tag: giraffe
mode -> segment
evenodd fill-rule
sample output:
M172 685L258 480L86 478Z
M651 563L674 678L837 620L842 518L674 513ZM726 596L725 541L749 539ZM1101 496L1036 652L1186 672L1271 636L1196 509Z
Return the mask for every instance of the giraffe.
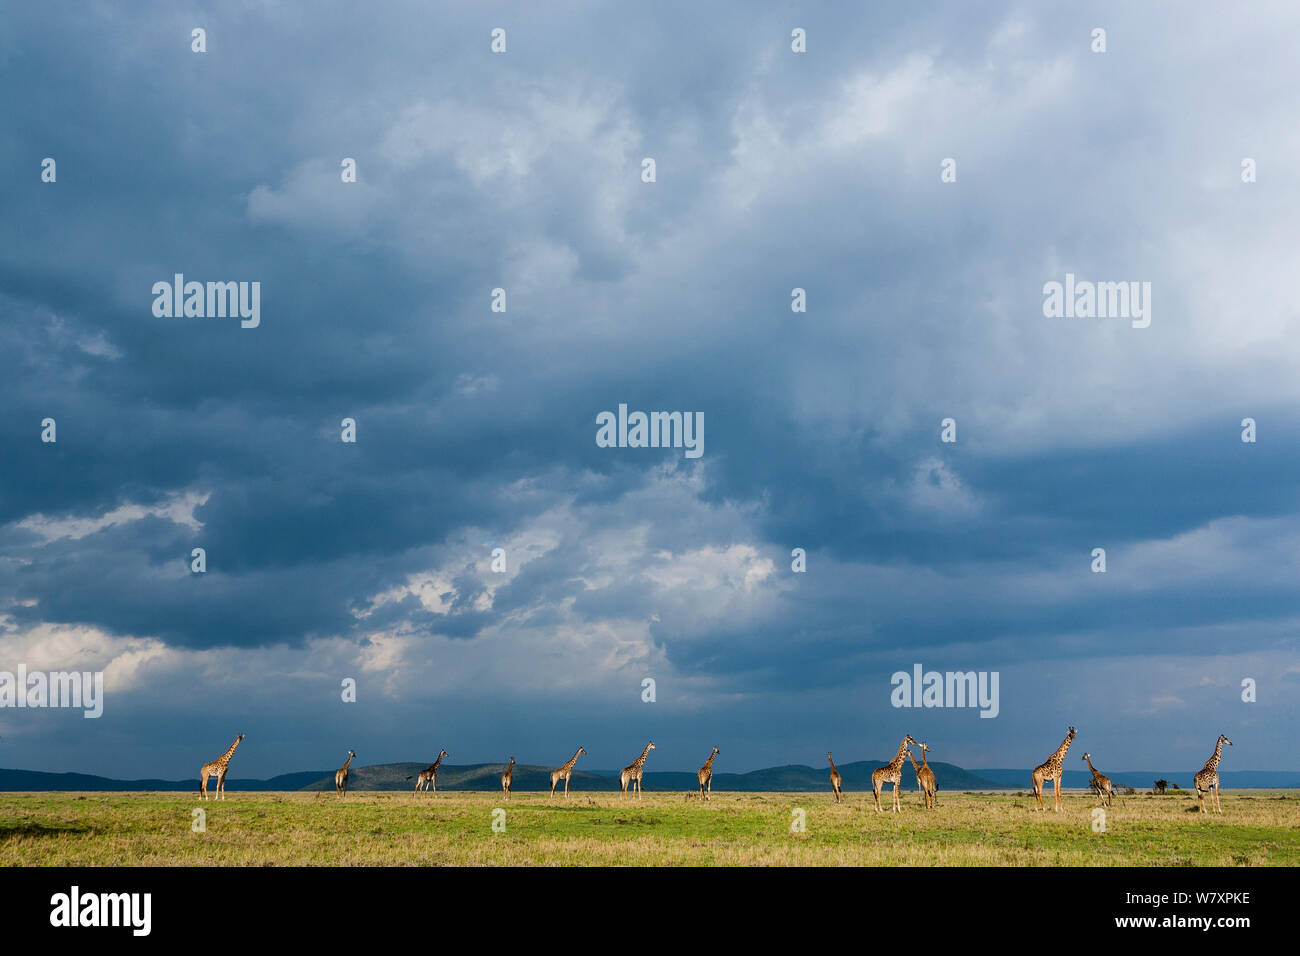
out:
M551 795L553 798L558 781L563 778L565 785L565 796L568 796L570 778L575 764L580 756L586 754L585 748L579 747L571 759L551 773Z
M910 749L907 752L916 773L918 789L923 795L926 808L932 808L937 806L937 790L934 773L928 764L928 744L923 741L919 744L923 756L921 765L917 763Z
M620 783L623 792L628 792L629 784L635 784L636 794L641 797L643 766L650 751L656 749L655 744L651 740L637 759L629 766L623 769L620 774Z
M1110 806L1113 800L1113 785L1110 779L1095 769L1090 760L1090 753L1085 753L1082 758L1087 764L1092 775L1092 785L1106 805Z
M1075 728L1070 727L1061 745L1045 762L1034 769L1032 773L1032 787L1037 809L1046 810L1042 797L1043 784L1047 779L1051 779L1054 787L1054 810L1059 812L1063 806L1061 787L1063 771L1063 760L1076 734Z
M504 791L509 798L512 784L513 768L515 762L515 758L511 757L509 760L509 764L501 779L501 783Z
M840 774L836 769L833 760L832 753L828 752L827 756L830 764L830 779L835 801L838 803L841 797L842 785L842 778Z
M205 801L207 797L207 781L212 776L216 776L216 792L213 799L225 799L225 780L231 758L245 735L240 733L226 752L216 760L202 766L200 773L200 793Z
M713 774L712 767L715 758L720 752L719 748L714 745L711 756L708 759L705 764L697 773L701 796L707 799L711 799L711 782Z
M436 776L443 758L449 756L445 750L441 750L435 762L415 776L417 780L414 791L419 792L422 788L427 791L431 786L436 796ZM409 775L406 780L413 779Z
M1221 757L1222 746L1225 742L1230 746L1234 745L1226 736L1221 734L1217 740L1215 749L1211 757L1207 761L1201 771L1195 774L1193 782L1197 793L1199 811L1206 814L1205 801L1206 794L1210 793L1212 798L1211 802L1216 812L1222 813L1221 802L1219 798L1219 779L1217 770Z
M355 752L349 749L347 760L341 769L337 771L335 776L336 792L341 796L345 795L349 776L349 767L352 760L355 756Z
M884 783L888 782L893 784L893 812L901 812L901 807L899 789L902 775L901 768L909 747L918 743L909 735L905 735L894 759L887 765L872 772L872 782L876 808L878 812L883 812L880 802L880 796Z

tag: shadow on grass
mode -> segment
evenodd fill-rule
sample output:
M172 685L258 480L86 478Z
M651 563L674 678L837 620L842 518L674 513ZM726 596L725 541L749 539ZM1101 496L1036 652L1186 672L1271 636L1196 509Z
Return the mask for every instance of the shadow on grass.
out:
M77 834L89 832L89 828L74 826L47 826L41 823L27 822L14 823L6 822L0 822L0 841L30 837L46 837L64 834Z

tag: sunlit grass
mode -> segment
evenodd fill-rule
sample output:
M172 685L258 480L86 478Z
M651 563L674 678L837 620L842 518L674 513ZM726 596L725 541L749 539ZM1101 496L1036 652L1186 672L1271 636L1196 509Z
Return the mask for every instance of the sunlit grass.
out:
M0 865L812 865L1177 866L1300 865L1300 793L1254 791L1223 795L1224 814L1207 816L1187 812L1195 801L1179 796L1129 796L1107 811L1105 833L1093 831L1094 797L1070 794L1063 813L1033 813L1028 797L1014 794L941 794L941 806L926 812L914 790L905 793L903 814L876 814L869 794L850 794L837 806L828 794L716 794L708 804L682 794L649 793L641 800L610 794L573 793L567 800L523 792L506 801L501 794L450 792L434 795L386 792L354 792L341 800L331 793L232 793L226 801L201 803L191 795L148 793L0 793ZM192 832L192 809L206 811L206 833ZM806 832L791 832L792 809L805 810ZM505 833L492 831L493 808L505 809Z

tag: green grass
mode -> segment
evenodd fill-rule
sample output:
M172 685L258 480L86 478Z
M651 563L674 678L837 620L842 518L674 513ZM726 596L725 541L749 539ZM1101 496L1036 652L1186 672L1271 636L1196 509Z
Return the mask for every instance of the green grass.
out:
M1029 797L1013 794L941 794L942 806L926 812L915 791L905 791L903 814L876 814L870 794L850 794L837 806L828 794L716 794L708 804L683 794L649 793L640 801L615 794L572 793L568 799L522 792L507 800L499 793L453 792L425 794L369 791L352 793L341 800L331 793L231 793L226 801L201 803L194 796L169 793L0 793L0 865L712 865L824 865L1165 866L1300 865L1300 793L1257 791L1223 795L1224 814L1207 816L1187 812L1195 800L1180 796L1122 798L1107 812L1106 833L1093 832L1094 797L1070 793L1063 813L1031 813ZM191 810L206 810L206 834L191 831ZM793 808L806 811L806 832L791 832ZM505 809L505 833L491 830L493 808Z

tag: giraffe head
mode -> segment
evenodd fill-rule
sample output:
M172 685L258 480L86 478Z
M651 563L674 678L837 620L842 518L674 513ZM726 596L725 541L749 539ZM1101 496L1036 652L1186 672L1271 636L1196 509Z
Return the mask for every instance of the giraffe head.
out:
M832 754L829 750L827 754L828 760L832 759Z
M238 742L243 740L245 736L243 733L241 733L237 735L236 741Z
M648 750L652 750L656 749L656 747L652 740L648 744Z
M444 750L440 750L439 758L447 757L450 755Z
M1076 729L1072 726L1068 728L1068 733L1066 739L1071 742L1076 736Z
M924 755L930 751L927 743L923 741L919 745L920 748Z
M715 756L720 754L720 750L717 746L713 746L713 755Z
M908 746L918 746L917 742L910 734L905 736L904 744Z
M348 756L351 760L351 758L355 758L355 751L351 750L349 750L348 752Z
M1087 762L1090 758L1090 753L1085 752L1082 756L1080 760Z
M578 754L580 755L584 755L587 753L584 748L580 747L578 750Z
M1232 741L1225 736L1221 734L1219 737L1219 742L1223 742L1228 744L1229 746L1233 746Z

